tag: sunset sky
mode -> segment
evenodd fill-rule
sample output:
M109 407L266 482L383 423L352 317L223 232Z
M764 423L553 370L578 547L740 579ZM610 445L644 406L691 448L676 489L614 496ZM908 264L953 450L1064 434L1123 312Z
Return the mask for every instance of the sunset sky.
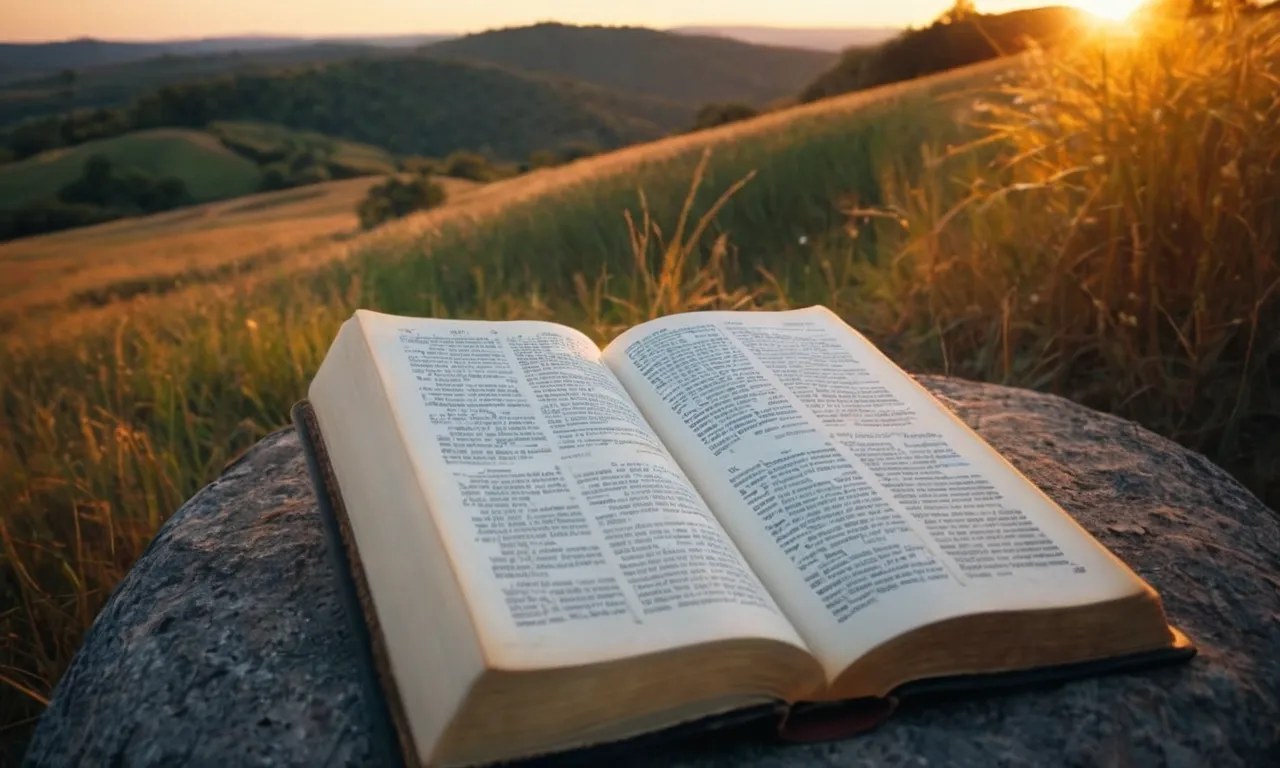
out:
M314 36L464 32L550 20L572 23L624 24L663 27L697 24L730 24L802 27L821 26L898 26L930 20L951 3L947 0L766 0L645 0L635 3L612 3L595 0L348 0L342 2L306 0L217 0L213 3L178 0L0 0L0 39L11 41L41 41L85 37L116 39L159 39L254 34L280 34ZM1029 0L977 0L980 11L997 12L1047 3ZM1082 6L1099 0L1078 0Z

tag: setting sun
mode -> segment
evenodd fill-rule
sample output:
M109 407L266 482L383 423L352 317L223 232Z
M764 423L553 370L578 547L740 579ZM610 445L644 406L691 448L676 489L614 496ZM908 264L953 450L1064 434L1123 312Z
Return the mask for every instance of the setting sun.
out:
M1073 0L1072 5L1101 18L1112 21L1122 21L1130 17L1139 6L1143 5L1145 0Z

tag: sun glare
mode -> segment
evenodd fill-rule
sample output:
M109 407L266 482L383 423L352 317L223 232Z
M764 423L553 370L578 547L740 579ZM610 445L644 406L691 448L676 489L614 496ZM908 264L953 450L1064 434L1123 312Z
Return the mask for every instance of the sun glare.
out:
M1115 22L1121 22L1127 20L1146 0L1073 0L1073 5L1104 20Z

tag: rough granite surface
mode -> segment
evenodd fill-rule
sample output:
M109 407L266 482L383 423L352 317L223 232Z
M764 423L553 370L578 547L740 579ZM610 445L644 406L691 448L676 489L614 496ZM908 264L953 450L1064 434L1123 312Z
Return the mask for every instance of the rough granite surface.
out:
M871 734L837 742L788 746L738 734L634 750L608 762L684 766L982 766L1029 765L1130 766L1280 766L1280 518L1211 462L1131 423L1084 409L1058 397L937 377L920 377L922 382L1163 595L1170 618L1198 644L1201 653L1187 664L1077 681L1051 688L908 708ZM291 429L269 435L181 508L165 525L98 617L36 731L25 761L32 766L286 766L393 765L398 759L379 708L361 688L368 662L355 649L297 436Z

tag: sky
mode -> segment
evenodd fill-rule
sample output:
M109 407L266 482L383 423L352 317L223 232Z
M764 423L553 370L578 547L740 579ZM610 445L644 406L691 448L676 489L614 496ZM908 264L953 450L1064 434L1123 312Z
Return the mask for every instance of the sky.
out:
M638 25L662 28L693 24L760 25L795 27L898 26L929 21L951 4L951 0L673 0L643 0L627 4L601 0L295 0L0 0L0 41L44 41L88 37L137 40L259 34L314 36L466 32L552 20L580 24ZM998 12L1047 3L1033 0L977 0L979 11Z

